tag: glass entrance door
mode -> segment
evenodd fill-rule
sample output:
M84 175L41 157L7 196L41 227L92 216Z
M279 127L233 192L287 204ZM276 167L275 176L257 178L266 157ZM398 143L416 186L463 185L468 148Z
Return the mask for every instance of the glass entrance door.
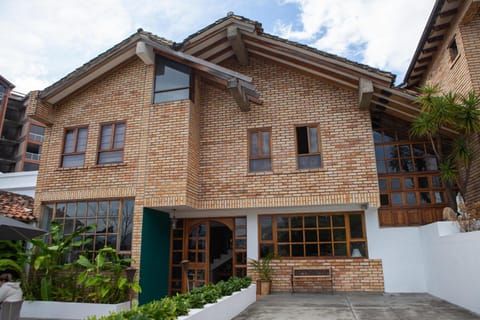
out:
M188 291L198 287L204 286L208 281L208 267L209 255L207 250L209 241L209 222L202 222L191 226L188 233L187 258L189 262L189 269L187 275L187 289Z

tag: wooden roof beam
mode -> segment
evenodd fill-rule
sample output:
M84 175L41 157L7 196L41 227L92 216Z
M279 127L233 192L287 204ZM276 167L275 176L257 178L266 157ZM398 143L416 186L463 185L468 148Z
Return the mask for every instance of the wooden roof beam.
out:
M241 111L246 112L250 110L250 102L246 94L244 89L242 88L241 83L237 78L232 78L227 81L227 87L229 91L237 103L240 108Z
M371 80L363 78L359 78L359 106L361 110L367 110L369 107L373 94L374 90L373 88L373 84Z
M229 26L227 29L227 37L231 45L236 57L240 64L241 65L247 65L248 63L248 54L245 45L244 41L242 39L241 34L237 26Z
M145 42L141 41L137 42L136 49L136 55L147 65L153 65L155 62L155 55L153 51L153 47L148 45Z

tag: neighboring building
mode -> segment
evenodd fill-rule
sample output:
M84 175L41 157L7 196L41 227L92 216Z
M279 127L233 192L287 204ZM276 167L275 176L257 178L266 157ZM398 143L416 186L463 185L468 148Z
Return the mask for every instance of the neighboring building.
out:
M24 95L11 91L15 87L5 79L0 76L0 142L0 172L37 171L39 166L44 132L44 125L36 121L30 120L26 117L25 111L26 107L25 103L27 98Z
M475 0L455 1L437 0L433 10L406 75L403 86L410 89L415 89L428 83L439 85L443 92L451 91L465 95L472 90L480 95L480 47L479 42L480 36L480 1ZM480 200L480 178L469 179L465 198L468 204ZM480 143L478 134L473 136L475 148L474 161L471 172L472 177L480 177Z
M448 200L439 177L438 166L426 141L409 139L408 125L418 113L414 92L393 86L394 75L264 33L260 23L233 15L229 15L176 44L141 30L44 90L31 93L27 111L32 118L47 125L35 200L35 212L41 215L42 228L52 221L62 222L66 235L79 226L97 224L97 230L84 236L93 240L86 249L96 250L107 244L117 249L120 254L133 257L140 270L141 302L187 289L187 280L191 287L249 273L247 261L273 252L283 257L276 264L273 291L289 291L292 266L331 265L334 269L335 291L426 291L419 227L389 228L385 226L417 226L439 220ZM188 274L182 273L181 260L190 260ZM362 257L351 257L354 250Z
M31 197L34 197L35 193L36 184L38 173L38 171L27 171L23 172L0 173L0 190L6 191Z

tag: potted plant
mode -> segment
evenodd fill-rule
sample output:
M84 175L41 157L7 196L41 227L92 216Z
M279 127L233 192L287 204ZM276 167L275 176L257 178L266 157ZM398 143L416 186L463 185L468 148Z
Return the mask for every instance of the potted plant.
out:
M271 253L267 255L267 256L260 260L251 259L250 264L252 266L258 277L257 282L257 293L261 295L266 295L271 293L271 286L273 273L273 269L271 265L271 262L275 255Z

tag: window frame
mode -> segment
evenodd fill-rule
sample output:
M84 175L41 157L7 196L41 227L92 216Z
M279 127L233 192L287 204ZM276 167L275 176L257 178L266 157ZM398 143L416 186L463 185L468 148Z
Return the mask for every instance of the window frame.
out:
M316 217L321 216L333 216L344 216L344 227L334 226L332 219L329 227L322 227L318 225L315 227L306 227L303 223L303 227L292 228L291 224L286 228L280 228L280 231L288 229L289 233L293 231L303 231L303 241L299 242L291 241L285 242L280 242L280 244L290 244L290 256L280 256L284 259L352 259L352 244L359 243L364 243L364 255L360 258L368 258L368 244L366 230L365 212L361 211L353 211L349 212L319 212L284 214L259 214L257 220L258 242L258 257L262 257L261 248L262 244L269 245L273 245L274 254L279 256L278 249L279 244L278 237L278 217L301 217L312 216ZM362 226L362 238L351 238L350 215L360 215ZM271 225L272 236L272 240L262 240L262 217L271 217ZM335 243L345 243L347 256L333 256ZM292 244L303 244L304 248L304 256L292 256ZM332 255L320 255L320 245L330 243L332 248ZM326 230L331 229L331 237L330 241L320 241L319 230ZM306 241L305 230L317 230L317 241ZM317 255L310 256L306 254L306 247L304 247L309 244L316 244L318 248ZM333 234L334 230L340 230L345 229L345 241L336 241Z
M88 137L89 125L79 125L81 126L70 127L64 128L63 137L61 158L60 159L60 168L79 168L84 167L85 163L85 159L88 143ZM83 160L82 165L78 166L64 166L63 161L64 163L64 157L69 156L78 156L79 154L84 156ZM86 129L85 151L77 151L78 145L78 134L80 129ZM74 130L74 143L73 152L65 152L67 132Z
M267 128L256 128L247 130L248 160L248 173L268 172L273 172L272 153L272 127ZM270 170L255 170L257 171L252 170L250 163L251 160L259 160L262 159L270 159ZM256 156L252 156L251 151L251 137L252 133L257 133L258 137L257 136L258 150L259 154ZM269 149L270 153L267 155L263 155L263 146L262 133L267 132L269 133Z
M97 147L97 155L96 164L100 166L114 164L120 164L124 162L124 155L125 145L127 134L127 121L116 121L112 122L100 123L99 132ZM103 153L116 152L120 152L121 150L122 155L120 161L103 163L100 163L100 154ZM102 144L102 136L103 128L107 126L112 126L112 134L110 140L110 148L102 150L101 148ZM123 143L121 148L114 148L115 138L116 129L117 125L120 125L123 124L125 129L124 130L124 138Z
M187 65L177 61L164 57L160 55L156 55L155 60L155 64L153 84L152 97L152 104L158 104L167 103L176 101L187 100L194 101L194 69ZM157 66L164 61L170 64L169 67L179 72L186 74L185 72L174 66L177 65L184 67L188 70L189 79L189 83L188 87L178 87L173 89L159 90L156 89L157 83ZM187 99L172 100L158 101L158 103L155 99L156 94L161 93L168 92L172 92L177 91L184 90L189 88L189 94Z
M456 39L456 34L451 40L448 45L447 47L450 59L450 61L452 64L459 58L460 54L458 46L458 43Z
M80 234L83 240L88 236L93 236L93 240L97 237L105 237L104 247L108 245L108 241L107 239L110 234L116 234L115 243L116 241L115 249L117 254L122 255L131 255L133 251L133 228L135 212L135 202L134 198L114 198L112 199L88 199L65 201L55 201L42 203L42 212L39 223L43 229L49 230L51 223L55 221L61 224L61 230L63 235L67 235L72 233L65 233L65 220L71 220L74 222L73 227L73 231L75 229L77 218L83 218L87 220L95 220L96 225L99 217L98 210L100 202L107 202L107 215L105 219L109 225L111 216L110 212L110 207L112 202L118 202L117 228L115 233L108 232L100 233L95 229L87 233ZM123 235L124 227L124 214L126 202L132 202L131 215L131 234L132 238L130 244L130 250L121 250L122 243L121 239ZM67 219L65 215L62 219L57 219L57 209L59 205L63 205L66 211L70 203L75 205L75 214ZM87 252L96 255L101 248L94 247L94 250L88 250L83 246L78 250L74 250L80 253L85 253ZM91 203L96 203L96 215L92 217L88 215L89 205ZM83 216L78 216L78 204L83 202L86 206L86 211ZM49 244L52 237L47 235ZM50 213L47 212L47 206L51 209ZM57 221L63 221L63 224ZM96 245L96 241L92 242ZM87 221L86 225L89 225Z
M296 162L296 166L297 170L315 170L322 169L323 167L322 147L320 131L320 126L318 122L313 124L309 124L295 125L295 142ZM299 153L299 137L297 132L298 128L307 128L307 144L309 151L308 153L302 154ZM320 166L316 167L300 168L299 163L300 158L305 157L309 157L319 155L320 157ZM310 152L310 132L309 128L316 128L317 132L317 142L318 152Z

